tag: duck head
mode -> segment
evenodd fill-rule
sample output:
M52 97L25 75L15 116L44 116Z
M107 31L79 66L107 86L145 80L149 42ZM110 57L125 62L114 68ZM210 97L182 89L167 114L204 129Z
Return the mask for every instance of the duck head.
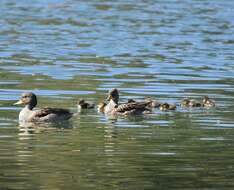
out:
M118 104L119 98L119 93L117 89L115 87L113 90L112 88L109 92L108 96L107 101L113 100L116 104Z
M24 92L21 96L20 100L13 104L16 105L23 105L27 106L31 111L37 104L37 98L35 94L31 92L26 92L25 94Z

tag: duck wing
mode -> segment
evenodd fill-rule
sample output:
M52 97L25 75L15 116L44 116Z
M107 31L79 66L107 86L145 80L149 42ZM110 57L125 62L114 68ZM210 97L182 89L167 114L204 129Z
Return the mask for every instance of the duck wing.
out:
M40 110L35 110L34 113L33 117L36 118L38 118L44 120L44 119L47 120L60 120L60 119L64 120L69 119L72 115L72 114L68 109L56 108L51 108L45 107L47 108L38 109Z
M151 103L149 102L131 102L133 103L120 104L116 109L117 112L122 112L120 113L127 112L134 110L143 111L148 110L146 107Z

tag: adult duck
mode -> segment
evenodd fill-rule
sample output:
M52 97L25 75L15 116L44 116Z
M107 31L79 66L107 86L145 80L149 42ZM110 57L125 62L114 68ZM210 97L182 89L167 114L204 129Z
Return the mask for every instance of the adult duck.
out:
M68 109L56 108L50 108L46 107L41 109L38 109L34 110L37 104L37 98L35 94L31 92L27 92L22 94L20 100L13 105L20 105L22 104L26 106L20 111L19 118L19 122L57 122L70 119L72 117L73 113L71 113Z
M119 93L118 89L115 88L111 90L110 89L109 94L107 100L109 103L105 106L104 113L110 115L135 115L145 113L152 111L146 107L151 103L149 102L131 102L118 105L119 99Z

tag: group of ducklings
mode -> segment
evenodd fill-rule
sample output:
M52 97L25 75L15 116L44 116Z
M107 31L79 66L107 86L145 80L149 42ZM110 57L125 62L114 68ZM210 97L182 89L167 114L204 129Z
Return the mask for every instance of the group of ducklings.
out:
M109 91L108 95L107 102L102 102L97 105L98 111L107 115L134 115L147 113L151 113L153 108L158 108L162 111L176 110L176 104L161 103L151 98L147 98L143 101L137 101L130 99L125 103L119 103L119 93L118 89L114 88ZM34 109L37 104L37 98L35 94L31 92L27 92L22 94L20 100L13 105L23 104L25 107L20 111L19 118L19 122L56 122L70 119L74 114L67 109L59 108L47 108L49 107L38 109ZM186 99L182 100L181 105L183 107L215 107L215 101L211 99L206 95L201 102L199 102L193 99ZM91 109L95 108L95 104L91 102L88 102L82 99L78 101L78 109Z
M171 104L166 102L162 103L149 97L147 97L144 101L140 102L135 101L134 99L130 99L125 103L119 104L119 95L118 88L117 90L116 88L109 91L109 94L107 99L108 103L104 102L99 103L97 107L98 107L98 111L107 114L116 114L125 115L143 113L149 113L151 112L153 108L158 108L162 111L165 111L176 110L176 104ZM214 107L215 105L215 101L206 96L205 95L201 102L194 99L191 99L187 98L182 100L180 106L181 104L181 107L193 108L198 107ZM80 109L85 109L94 108L96 104L86 102L83 99L77 103Z

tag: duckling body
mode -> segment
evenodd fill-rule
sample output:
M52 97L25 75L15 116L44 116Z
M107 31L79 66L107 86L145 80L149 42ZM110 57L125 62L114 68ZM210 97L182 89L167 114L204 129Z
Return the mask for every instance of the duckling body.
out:
M202 107L202 103L199 102L193 99L183 99L181 102L181 106L184 107Z
M215 107L215 101L211 99L207 96L205 96L202 101L204 107Z
M138 102L132 101L128 103L118 105L119 97L119 93L117 89L113 89L109 91L109 95L107 99L109 102L105 107L105 111L104 109L105 114L112 115L135 115L142 114L142 113L150 111L147 107L150 104L147 102Z
M127 103L134 103L137 102L133 99L128 99Z
M81 109L79 110L84 109L93 109L95 106L96 105L92 102L84 101L86 100L82 99L78 101L78 109Z
M37 98L35 94L31 92L27 93L23 93L21 96L20 100L13 105L17 105L22 104L26 106L20 111L19 118L19 122L56 122L70 119L72 116L73 115L69 110L60 108L48 108L48 107L40 109L34 110L33 109L37 104Z
M174 104L162 103L164 104L161 104L159 108L161 111L165 111L176 110L176 105Z

